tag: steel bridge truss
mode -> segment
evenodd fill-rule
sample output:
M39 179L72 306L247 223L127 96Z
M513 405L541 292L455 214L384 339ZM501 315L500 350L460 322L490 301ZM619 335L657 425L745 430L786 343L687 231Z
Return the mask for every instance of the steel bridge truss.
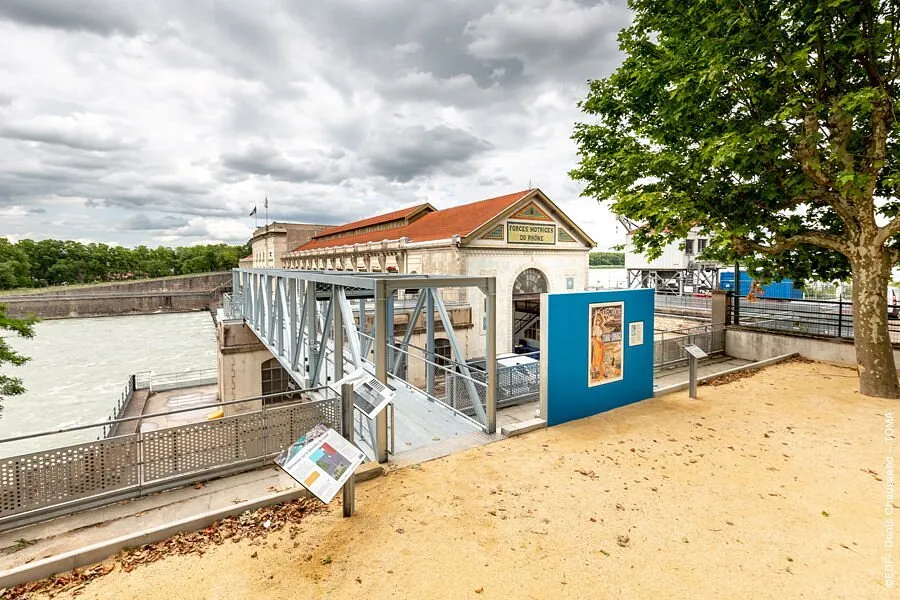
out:
M491 277L409 275L279 269L234 269L233 293L225 307L226 319L242 319L301 388L323 387L360 367L393 388L399 383L418 390L403 379L412 336L420 316L424 313L426 338L425 361L435 365L435 314L439 315L446 336L458 361L454 366L462 392L468 394L476 419L486 433L494 433L496 429L497 374L496 355L496 281ZM458 288L477 287L486 295L486 384L473 378L440 292L441 288ZM419 289L403 338L396 340L394 322L395 300L398 290ZM368 424L369 442L379 463L388 460L388 417L383 411L374 422ZM424 402L435 398L435 368L426 370L426 387L420 394ZM366 309L369 300L374 301L374 320L370 329L366 330ZM357 303L356 318L352 302Z

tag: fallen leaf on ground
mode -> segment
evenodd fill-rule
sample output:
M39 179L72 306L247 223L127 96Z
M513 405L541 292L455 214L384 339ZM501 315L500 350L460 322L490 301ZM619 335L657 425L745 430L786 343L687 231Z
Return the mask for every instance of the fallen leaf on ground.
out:
M323 509L323 505L314 499L304 498L281 504L264 507L220 520L199 531L182 533L156 543L125 550L106 562L82 569L78 569L50 578L30 582L5 590L5 595L0 594L2 600L26 600L38 594L54 597L64 591L75 595L75 588L79 589L94 579L110 573L117 566L125 572L130 572L140 565L155 562L169 556L194 554L202 556L212 546L219 545L230 539L234 541L265 538L272 532L277 531L289 524L296 524L307 516Z

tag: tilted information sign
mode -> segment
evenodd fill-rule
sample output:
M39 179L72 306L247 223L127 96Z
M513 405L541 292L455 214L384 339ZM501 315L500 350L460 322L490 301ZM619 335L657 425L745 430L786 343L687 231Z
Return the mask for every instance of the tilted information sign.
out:
M284 471L324 503L329 503L365 459L365 454L335 431L323 424L319 424L302 436L292 445L280 453L273 461Z
M376 378L362 369L357 369L347 376L331 385L332 389L339 393L343 384L352 384L354 391L354 406L369 418L374 419L393 399L395 392Z
M694 358L699 359L705 358L709 355L699 347L695 345L685 345L683 348L688 354Z

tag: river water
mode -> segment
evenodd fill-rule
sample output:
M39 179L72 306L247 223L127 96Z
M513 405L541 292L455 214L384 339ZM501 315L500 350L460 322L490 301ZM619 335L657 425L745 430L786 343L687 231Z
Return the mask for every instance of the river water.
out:
M6 338L12 347L33 360L20 367L4 366L4 373L22 378L27 391L24 395L6 398L0 413L0 438L105 421L109 417L130 374L151 370L155 374L182 372L216 367L215 327L209 312L186 313L52 320L39 322L35 327L35 337L29 340L12 337ZM97 439L100 428L0 445L0 457L66 444L70 444Z
M624 268L594 268L589 270L589 287L596 288L618 289L627 287L627 270Z

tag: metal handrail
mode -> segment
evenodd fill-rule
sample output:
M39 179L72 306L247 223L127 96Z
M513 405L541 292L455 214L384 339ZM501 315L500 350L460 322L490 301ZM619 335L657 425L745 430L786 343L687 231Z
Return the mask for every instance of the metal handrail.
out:
M88 429L96 427L101 427L113 424L164 416L213 408L284 396L289 394L306 393L326 389L332 389L327 386L319 386L317 387L265 395L255 396L242 399L224 402L219 402L169 411L122 418L109 421L78 426L56 430L46 431L0 439L0 444L34 438ZM304 403L300 401L295 403L287 403L281 406Z

